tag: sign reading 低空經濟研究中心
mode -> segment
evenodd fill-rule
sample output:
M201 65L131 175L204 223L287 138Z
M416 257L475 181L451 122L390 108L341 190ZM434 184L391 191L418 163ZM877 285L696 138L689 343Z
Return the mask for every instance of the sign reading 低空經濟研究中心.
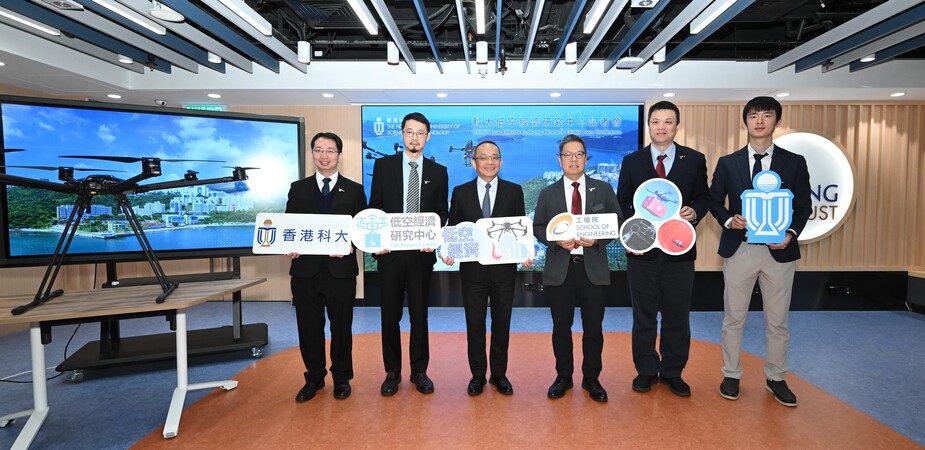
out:
M778 137L774 141L775 145L803 156L806 160L809 173L813 211L805 227L799 235L799 243L808 243L822 239L838 228L849 214L855 200L855 176L853 168L844 151L836 144L823 136L806 132L795 132Z

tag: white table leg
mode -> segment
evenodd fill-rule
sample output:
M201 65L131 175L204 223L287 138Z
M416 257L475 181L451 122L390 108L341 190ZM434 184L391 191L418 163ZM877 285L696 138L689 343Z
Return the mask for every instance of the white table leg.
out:
M177 386L174 391L168 413L163 433L164 438L171 438L176 437L187 391L205 389L220 387L225 390L233 389L238 386L238 381L230 380L192 384L188 384L188 354L186 309L177 309L176 314L176 347L177 369Z
M49 411L47 400L47 388L45 376L45 360L44 347L41 342L41 335L39 323L30 323L30 344L32 365L33 409L0 417L0 424L21 417L29 417L26 423L12 446L10 450L27 450L47 416Z

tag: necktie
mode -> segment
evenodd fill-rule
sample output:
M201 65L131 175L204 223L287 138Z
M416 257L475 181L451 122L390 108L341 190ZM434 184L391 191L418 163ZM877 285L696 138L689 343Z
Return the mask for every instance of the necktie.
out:
M491 188L491 184L487 183L485 187L486 189L482 204L482 213L484 218L488 218L491 216L491 212L490 197L489 193Z
M321 181L323 181L323 186L321 191L323 195L323 196L327 196L330 192L330 188L329 184L331 180L330 178L325 178Z
M761 159L768 155L766 154L757 154L757 153L753 156L755 157L755 161L753 167L752 174L752 178L754 181L754 178L758 173L762 171L762 168Z
M581 195L579 189L580 183L576 181L572 183L573 189L572 199L571 204L571 213L575 215L580 215L582 212L582 202Z
M408 163L411 168L409 175L408 183L406 213L415 213L420 212L420 184L417 170L418 162L412 161Z
M659 178L666 178L666 172L664 162L663 162L667 155L662 154L657 156L657 160L656 171Z

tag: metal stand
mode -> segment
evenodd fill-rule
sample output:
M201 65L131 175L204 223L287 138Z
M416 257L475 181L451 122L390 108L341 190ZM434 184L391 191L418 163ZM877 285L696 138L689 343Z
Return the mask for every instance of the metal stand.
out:
M45 356L44 349L41 339L40 324L34 321L30 326L30 342L32 369L33 399L33 409L19 412L0 417L0 426L5 426L17 418L25 417L29 418L12 446L10 450L27 450L45 420L49 412L47 397L47 386L45 378Z

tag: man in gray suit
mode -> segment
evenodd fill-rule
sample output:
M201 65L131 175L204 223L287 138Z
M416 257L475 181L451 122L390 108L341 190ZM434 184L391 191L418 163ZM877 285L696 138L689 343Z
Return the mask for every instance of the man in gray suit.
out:
M557 377L548 391L548 397L554 399L561 398L573 385L572 377L574 372L572 329L575 307L580 305L583 330L582 346L583 354L582 371L583 375L582 386L594 401L606 402L608 397L599 380L602 364L603 335L602 330L605 302L605 286L611 284L606 247L611 240L596 240L583 237L555 242L547 241L546 228L551 219L560 213L585 214L616 213L622 219L615 193L610 184L586 176L584 172L587 159L587 152L584 141L578 136L569 134L560 142L558 158L564 173L564 177L540 191L534 215L534 234L541 243L547 246L545 266L543 272L543 284L548 296L553 322L552 344L556 360Z

